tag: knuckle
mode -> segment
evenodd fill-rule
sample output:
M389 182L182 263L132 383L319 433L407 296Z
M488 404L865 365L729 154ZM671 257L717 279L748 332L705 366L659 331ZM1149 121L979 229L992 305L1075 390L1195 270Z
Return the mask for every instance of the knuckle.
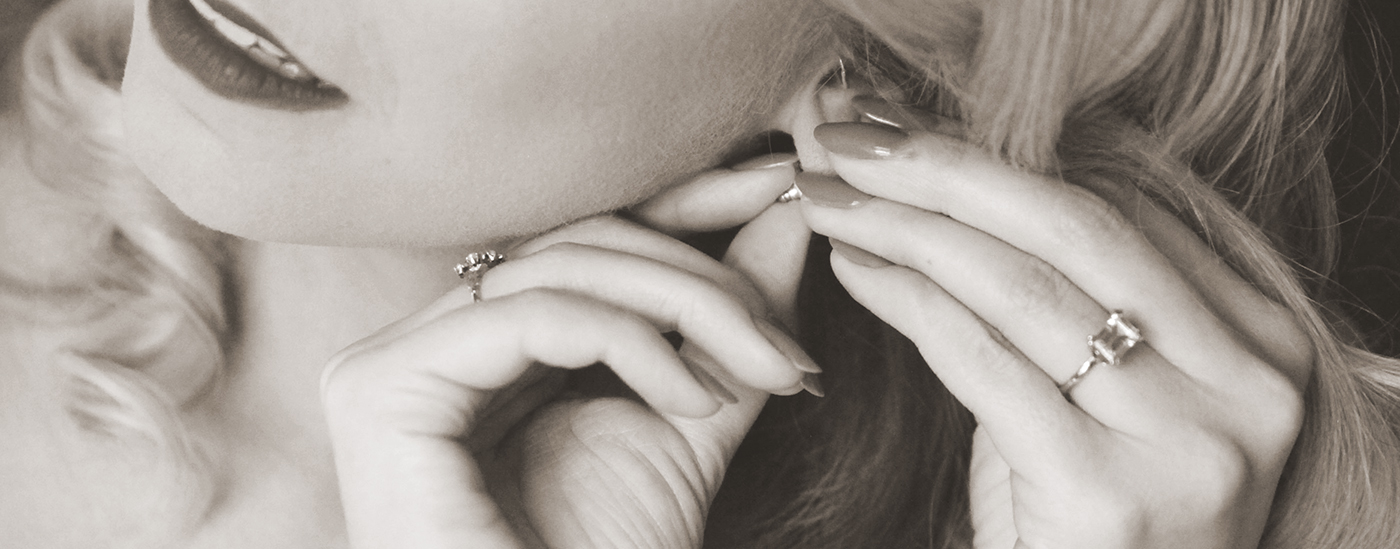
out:
M1010 279L1003 283L1005 295L1009 306L1032 317L1053 313L1059 310L1074 287L1073 283L1049 263L1036 259L1026 260Z
M584 298L565 289L545 286L539 286L526 289L507 297L512 308L520 314L528 314L538 311L546 311L563 316L578 316L585 301Z
M545 246L533 255L541 259L559 262L564 262L577 260L579 256L583 254L592 247L572 241L557 241L552 242Z
M722 319L726 321L751 316L750 305L735 295L722 289L709 280L696 280L694 287L678 289L670 295L676 304L678 324L691 325L705 322L711 319Z
M734 297L747 309L757 314L766 313L772 305L766 295L759 288L757 283L737 269L728 265L718 264L718 268L714 274L712 281L720 293Z
M1112 204L1103 198L1084 188L1075 186L1067 186L1068 193L1055 204L1053 219L1058 220L1053 230L1059 241L1073 249L1096 248L1119 241L1135 231L1119 210Z
M615 310L607 310L600 321L611 323L619 333L621 341L639 341L654 338L659 334L658 328L652 324L638 317Z
M1283 373L1263 361L1259 361L1251 368L1258 373L1258 381L1249 392L1255 412L1249 427L1268 447L1263 449L1272 453L1281 453L1285 457L1301 429L1305 413L1305 405L1302 390Z
M1151 511L1142 496L1120 485L1105 481L1097 482L1088 481L1080 483L1073 500L1077 502L1072 517L1083 522L1074 525L1073 529L1092 534L1092 538L1109 542L1104 546L1135 547L1150 527Z
M1269 335L1271 351L1270 356L1288 371L1308 371L1315 359L1316 350L1312 339L1302 323L1292 310L1281 304L1270 301L1268 307L1272 310L1265 316L1270 324L1265 329Z
M1189 461L1189 473L1192 480L1190 497L1201 510L1222 511L1236 507L1239 499L1251 482L1253 466L1244 448L1236 441L1218 434L1202 433L1187 446L1193 459Z
M376 385L369 380L373 375L373 365L365 359L366 353L355 345L334 355L327 363L323 370L321 381L322 406L329 412L352 409L363 403Z
M1002 368L1009 368L1018 358L1011 348L1004 335L989 325L982 323L966 338L967 346L965 352L967 353L966 360L971 364L975 364L983 367Z
M599 215L578 220L556 228L546 233L535 237L513 249L512 254L517 260L538 254L557 245L564 244L570 244L587 247L583 243L594 241L604 237L609 230L615 230L622 221L615 218L603 215Z
M1094 507L1090 516L1098 516L1102 521L1102 526L1095 528L1102 532L1103 539L1116 540L1113 545L1124 547L1137 546L1149 528L1151 514L1137 498L1118 492L1113 492L1100 499Z

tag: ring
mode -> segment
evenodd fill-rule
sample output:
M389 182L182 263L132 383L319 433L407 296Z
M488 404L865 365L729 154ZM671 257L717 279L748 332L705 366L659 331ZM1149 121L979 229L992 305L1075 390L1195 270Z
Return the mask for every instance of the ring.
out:
M1076 385L1097 365L1119 366L1123 356L1143 339L1141 332L1137 327L1123 317L1121 310L1114 310L1106 322L1106 326L1097 334L1089 336L1088 345L1091 355L1068 380L1058 386L1061 393L1066 395Z
M474 252L465 256L463 263L456 265L455 270L458 277L469 280L473 303L482 301L481 288L482 279L486 271L500 264L506 260L506 255L492 250L481 252Z

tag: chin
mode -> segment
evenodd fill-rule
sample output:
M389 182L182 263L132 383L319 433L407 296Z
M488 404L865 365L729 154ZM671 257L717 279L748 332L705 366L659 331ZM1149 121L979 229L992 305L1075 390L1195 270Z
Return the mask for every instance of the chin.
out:
M366 200L358 193L349 192L328 196L286 181L222 173L152 161L146 171L152 182L181 213L207 228L248 240L304 245L369 248L417 248L467 246L540 232L569 220L573 212L541 211L538 204L521 204L519 209L495 203L491 208L464 207L446 202L429 205L417 205L391 199ZM533 209L531 215L518 215L525 209ZM368 193L374 196L391 196L387 193Z

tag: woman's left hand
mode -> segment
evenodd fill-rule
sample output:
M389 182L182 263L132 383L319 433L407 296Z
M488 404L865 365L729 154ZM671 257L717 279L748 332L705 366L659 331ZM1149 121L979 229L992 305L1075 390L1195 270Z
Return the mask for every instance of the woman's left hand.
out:
M1252 547L1258 544L1282 470L1301 425L1303 388L1312 364L1312 350L1292 314L1245 282L1186 227L1131 189L1113 189L1109 200L1058 179L1021 172L953 137L871 124L842 123L820 126L815 133L842 179L802 173L803 212L813 230L833 239L833 271L855 299L915 342L933 371L980 422L977 462L988 462L988 441L1009 468L1010 508L999 508L973 480L973 512L979 547L1075 547ZM1099 332L1114 309L1139 326L1145 339L1116 366L1099 364L1065 395L1059 389L1090 355L1085 337ZM1013 535L997 541L991 526L1000 519L1015 526Z

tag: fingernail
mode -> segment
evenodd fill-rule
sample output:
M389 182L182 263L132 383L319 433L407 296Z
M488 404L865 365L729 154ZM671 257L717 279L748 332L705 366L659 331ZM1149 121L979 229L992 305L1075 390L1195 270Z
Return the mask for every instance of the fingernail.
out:
M730 404L735 404L739 402L739 398L726 388L711 374L701 367L693 367L690 369L693 376L713 395L725 403Z
M884 159L903 155L902 147L908 142L909 134L898 128L885 125L854 122L824 123L815 129L814 137L823 147L835 154L859 159L872 160Z
M849 261L870 268L883 268L894 264L877 255L834 238L829 238L832 249Z
M809 200L819 206L847 209L858 207L873 197L858 190L839 178L808 172L796 173L795 182L804 199Z
M912 130L931 131L939 125L939 121L936 116L914 108L899 106L874 96L864 95L852 99L852 105L855 110L872 121L908 131Z
M773 323L758 317L754 317L754 321L760 332L778 351L784 355L795 369L802 372L812 374L822 373L822 369L795 343L790 335Z
M798 161L798 156L794 153L774 153L752 158L739 163L731 168L736 171L752 171L768 169L784 166L795 166Z
M824 397L825 393L821 383L817 375L812 373L805 373L800 382L800 386L809 393L817 397Z

